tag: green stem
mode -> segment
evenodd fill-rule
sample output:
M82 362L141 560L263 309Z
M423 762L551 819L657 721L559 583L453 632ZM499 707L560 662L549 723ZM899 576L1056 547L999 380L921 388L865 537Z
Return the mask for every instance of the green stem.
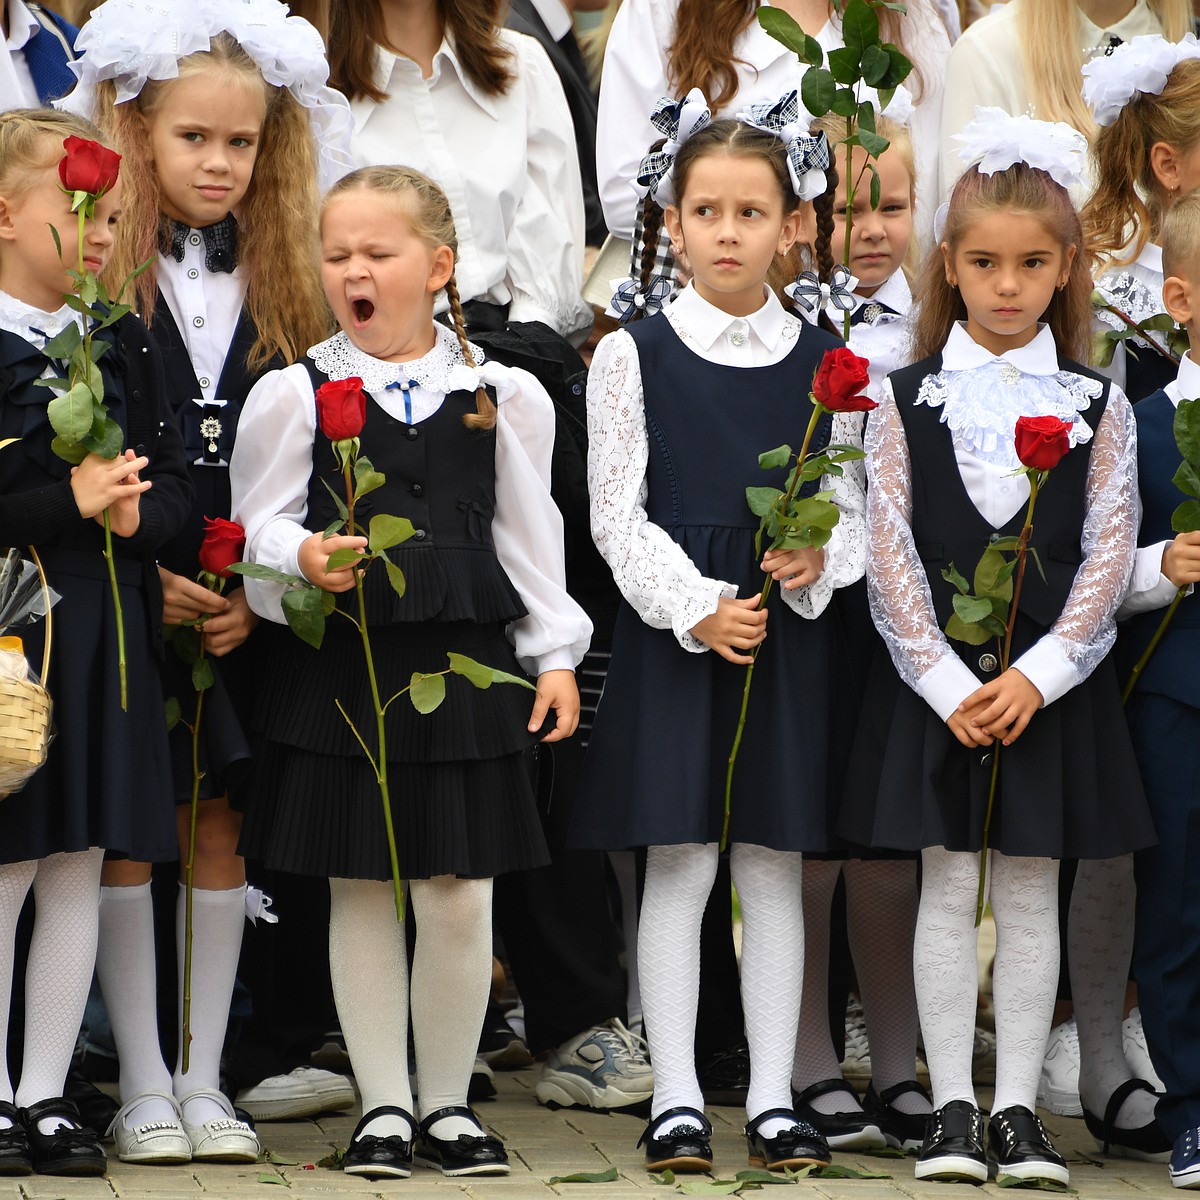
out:
M1157 648L1181 603L1187 594L1187 586L1179 588L1165 613L1151 640L1133 668L1122 693L1122 703L1127 704L1147 664Z
M990 822L997 788L1001 743L995 742L993 752L993 759L988 801L986 810L980 854L980 865L976 912L974 925L977 929L981 923L986 901L986 866L989 847L989 836Z
M846 117L846 136L845 153L847 169L846 188L846 213L843 257L843 261L848 271L851 257L851 246L853 215L853 207L856 190L851 180L852 170L852 152L849 140L854 136L854 117ZM843 341L850 341L851 312L846 310L843 314Z
M204 774L200 770L199 745L205 689L201 689L198 694L194 721L192 725L192 763L193 781L190 811L188 852L184 870L185 878L185 932L181 1048L181 1068L183 1075L189 1071L191 1034L190 1025L193 936L193 896L199 790ZM202 661L204 657L204 635L202 629L199 634L199 653Z
M123 615L115 566L110 515L107 507L103 513L103 522L105 541L104 556L107 562L110 586L115 612L118 654L120 704L123 711L127 711L127 666Z
M752 662L747 667L738 722L727 764L724 798L723 819L720 847L722 851L727 847L731 810L731 796L733 775L743 736L754 669L761 643L751 651ZM787 512L800 482L801 468L807 455L810 443L824 408L814 400L813 411L800 449L796 457L796 465L791 482L782 502L783 511ZM761 611L766 605L774 581L771 575L767 573L755 611Z

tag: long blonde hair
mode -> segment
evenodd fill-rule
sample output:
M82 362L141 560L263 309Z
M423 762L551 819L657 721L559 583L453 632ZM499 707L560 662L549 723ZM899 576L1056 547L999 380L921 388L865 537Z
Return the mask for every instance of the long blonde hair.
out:
M108 144L101 131L91 122L72 113L46 108L14 109L0 112L0 194L9 200L22 198L37 182L40 173L53 167L64 157L64 140L71 135ZM122 163L121 180L125 180L126 172Z
M1081 94L1080 59L1085 48L1080 45L1077 0L1011 0L1015 13L1028 90L1036 118L1049 121L1063 121L1091 138L1096 128L1092 115ZM1192 0L1147 0L1148 6L1159 20L1163 34L1168 40L1177 41L1193 28Z
M206 70L240 78L264 90L266 114L252 178L238 213L239 258L247 280L245 305L257 333L246 362L251 371L262 369L277 354L290 364L328 333L327 310L320 282L317 230L316 150L306 111L287 89L266 84L256 64L227 32L213 38L209 48L179 60L180 80ZM152 264L134 283L136 305L146 323L152 323L156 295L158 247L166 219L160 212L162 192L145 123L166 98L175 80L150 80L136 99L117 105L114 83L104 80L97 89L97 120L125 157L123 213L107 278L120 282L147 259Z

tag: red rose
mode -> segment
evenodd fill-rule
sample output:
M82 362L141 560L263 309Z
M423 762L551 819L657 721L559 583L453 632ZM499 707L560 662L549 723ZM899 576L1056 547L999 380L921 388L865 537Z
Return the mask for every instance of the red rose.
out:
M245 529L237 523L220 518L214 519L205 517L205 535L198 554L201 569L215 576L228 578L231 573L228 569L231 564L241 561L246 539Z
M845 346L825 352L813 381L812 390L817 402L832 412L849 412L866 411L877 407L876 403L861 393L869 382L868 361L855 354Z
M1026 467L1041 471L1048 471L1054 468L1070 449L1069 434L1072 424L1053 416L1028 417L1023 415L1017 420L1015 428L1015 446L1018 459Z
M366 398L361 377L351 377L338 381L328 381L317 390L315 398L319 425L324 434L334 442L355 438L361 433L366 417Z
M118 179L121 155L93 141L70 135L64 141L65 154L58 166L61 183L68 193L83 192L98 196L112 188Z

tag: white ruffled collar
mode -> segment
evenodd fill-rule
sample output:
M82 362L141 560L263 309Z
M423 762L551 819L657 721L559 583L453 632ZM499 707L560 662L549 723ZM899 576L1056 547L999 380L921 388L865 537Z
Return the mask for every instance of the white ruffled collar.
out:
M34 345L43 345L62 331L68 325L79 320L78 315L65 304L53 312L47 312L0 291L0 327Z

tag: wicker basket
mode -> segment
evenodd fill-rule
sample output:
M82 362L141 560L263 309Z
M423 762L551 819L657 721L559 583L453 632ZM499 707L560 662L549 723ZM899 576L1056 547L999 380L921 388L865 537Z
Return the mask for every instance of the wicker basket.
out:
M42 563L35 549L30 547L30 551L38 572L46 604L44 649L40 683L24 680L0 680L0 789L0 798L20 789L45 761L48 747L51 716L51 698L44 685L48 673L52 627L49 591Z

